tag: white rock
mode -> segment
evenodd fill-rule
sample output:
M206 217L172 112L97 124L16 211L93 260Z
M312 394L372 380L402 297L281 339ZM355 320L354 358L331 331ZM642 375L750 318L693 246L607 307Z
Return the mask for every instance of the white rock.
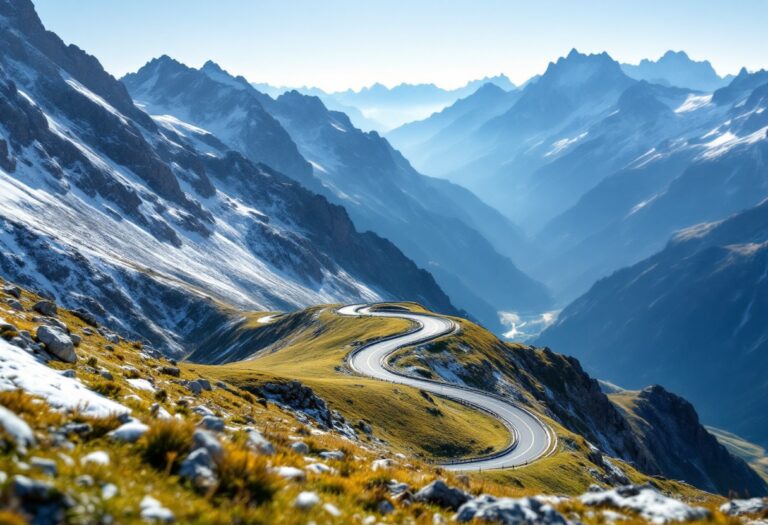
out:
M146 521L157 521L167 523L175 522L175 516L170 510L162 506L161 502L150 496L145 496L140 503L141 517Z
M156 388L148 380L140 378L135 378L125 380L133 387L139 390L147 391L152 393L156 392Z
M250 428L246 430L248 438L247 443L249 447L258 452L265 455L270 455L274 454L274 447L257 429Z
M74 349L74 345L68 334L63 330L56 326L41 325L37 329L36 334L39 341L44 343L48 352L64 362L73 363L77 362L77 356Z
M137 421L133 421L122 425L116 429L108 433L108 436L115 440L132 443L138 441L142 435L149 430L149 426Z
M665 496L650 486L640 486L630 485L610 490L591 492L584 494L580 498L583 503L589 506L612 507L636 512L649 521L656 524L663 524L668 522L702 520L710 516L709 510L699 507L692 507L678 500Z
M751 498L749 499L735 499L724 504L720 507L720 511L731 516L736 516L746 514L756 514L768 510L768 498Z
M461 522L469 522L475 520L482 522L517 523L535 523L541 525L567 525L566 519L550 505L542 502L535 498L497 498L487 495L482 495L464 503L458 510L454 520Z
M34 445L35 441L34 435L28 424L14 413L1 405L0 407L0 426L4 431L14 442L17 448L21 451L26 451L26 447Z
M374 471L391 468L396 464L393 460L386 458L380 459L372 461L371 470Z
M344 457L344 452L340 451L336 450L338 451L324 451L320 453L320 456L325 459L334 460L342 460Z
M102 486L101 492L101 496L103 500L108 500L112 498L118 494L118 487L112 483L108 483Z
M317 474L333 473L336 470L322 463L312 463L305 467L307 471Z
M285 466L279 466L272 469L273 472L280 477L286 479L300 481L305 479L305 475L304 471L295 467Z
M80 463L84 465L89 464L93 464L102 466L106 466L110 464L110 460L109 456L106 452L102 451L94 451L84 456L80 459Z
M335 517L337 517L341 516L341 512L336 506L331 503L326 503L323 505L323 509L330 514Z
M294 502L294 506L300 509L304 510L308 510L320 503L320 499L316 492L302 491L296 498Z

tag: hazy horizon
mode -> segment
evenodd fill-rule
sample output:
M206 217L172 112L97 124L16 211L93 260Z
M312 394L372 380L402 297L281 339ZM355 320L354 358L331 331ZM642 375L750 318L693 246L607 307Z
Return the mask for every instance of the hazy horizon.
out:
M214 6L200 0L171 0L158 4L143 0L121 5L97 0L78 0L76 10L71 0L33 0L44 23L64 39L97 56L107 70L117 77L136 70L152 58L166 54L196 68L210 58L232 73L246 77L249 81L289 87L314 86L328 91L357 90L378 83L390 87L404 83L431 83L450 90L487 76L505 74L517 85L546 70L547 64L575 48L584 53L608 52L617 61L635 64L644 58L657 59L667 50L686 51L693 60L709 60L720 75L735 74L742 66L752 70L768 65L761 51L762 21L768 18L768 4L751 0L753 17L739 17L739 11L714 1L663 3L657 0L641 6L601 1L579 6L563 0L551 0L544 8L539 3L486 0L476 3L426 1L413 5L399 0L386 4L327 0L319 10L318 3L305 0L289 4L270 0L256 3L236 0Z

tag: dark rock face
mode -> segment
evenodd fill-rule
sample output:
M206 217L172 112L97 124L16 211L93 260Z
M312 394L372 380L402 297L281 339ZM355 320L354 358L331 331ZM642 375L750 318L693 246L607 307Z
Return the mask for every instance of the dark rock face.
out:
M742 461L732 457L722 445L701 424L694 408L689 402L659 386L650 386L637 393L629 418L635 433L640 435L645 446L657 465L660 472L673 479L684 479L694 485L715 492L726 493L731 491L742 496L753 495L764 495L768 491L764 481Z

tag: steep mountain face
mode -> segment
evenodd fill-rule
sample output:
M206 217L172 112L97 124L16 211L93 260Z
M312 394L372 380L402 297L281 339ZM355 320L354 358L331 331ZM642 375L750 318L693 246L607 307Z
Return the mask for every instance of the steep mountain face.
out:
M297 180L308 187L312 187L312 168L300 154L296 146L283 128L264 108L262 103L269 97L261 96L251 88L245 79L230 77L211 61L202 67L203 75L166 56L148 62L140 73L126 75L122 80L134 98L147 104L142 108L157 119L170 115L185 122L193 122L221 140L232 149L241 152L249 158L256 159ZM230 88L221 93L217 92L222 82ZM202 100L216 100L216 104L200 104ZM184 108L188 114L179 114L179 108ZM239 118L233 118L237 111Z
M633 388L652 382L662 383L692 401L708 424L728 429L764 445L768 442L768 388L763 373L768 363L768 332L764 321L768 312L768 201L721 222L704 224L682 231L659 253L596 283L589 291L566 308L556 323L541 335L539 342L552 345L578 357L593 374L613 382Z
M728 77L720 77L713 68L709 61L694 61L683 51L675 52L670 50L657 60L642 59L638 65L624 64L620 65L625 74L634 79L647 81L651 83L688 88L708 92L712 92L719 88L723 87L732 79Z
M454 309L430 275L419 268L390 243L370 233L358 234L344 210L269 168L252 163L207 132L172 119L153 119L134 105L125 87L104 71L96 59L44 29L30 1L2 0L0 6L0 130L0 269L3 276L57 298L64 305L84 308L101 321L142 337L172 353L180 351L182 342L200 329L218 322L222 303L266 309L282 309L320 302L420 296L440 309Z
M733 490L741 494L760 495L768 491L764 481L741 460L731 456L701 424L692 404L658 386L649 387L639 391L619 391L609 396L603 392L598 382L587 374L576 359L553 352L549 349L504 343L468 323L462 323L461 336L438 341L400 352L392 362L403 372L478 388L511 398L553 419L570 431L584 438L603 453L626 461L643 472L686 481L706 490L726 494ZM565 450L574 447L567 437L562 439ZM591 455L599 463L600 453ZM564 344L558 347L567 350L568 346Z
M159 67L158 61L154 61L126 79L126 84L140 103L171 115L177 119L192 118L191 124L202 128L231 126L233 130L249 129L251 125L239 121L249 118L247 112L237 106L211 104L211 100L231 100L234 91L257 102L279 122L301 154L314 168L313 184L330 199L346 208L359 229L372 231L391 240L418 264L430 271L455 303L494 329L500 329L497 310L533 310L549 307L549 298L545 289L517 269L509 258L498 253L487 239L504 239L508 254L527 251L527 241L508 219L484 204L469 192L444 181L425 177L414 170L405 158L376 133L365 133L354 127L345 114L328 110L320 99L291 91L274 100L252 89L244 95L239 89L248 85L231 76L221 77L222 71L209 65L200 70L183 67L186 75L208 77L190 83L194 85L216 83L217 94L201 93L205 98L185 93L185 84L176 82L175 68ZM220 121L195 120L196 114L193 107L207 105L209 113L217 115ZM248 137L238 136L228 142L233 148L246 141ZM253 160L258 162L257 151L242 149ZM175 104L166 105L166 100L174 100Z

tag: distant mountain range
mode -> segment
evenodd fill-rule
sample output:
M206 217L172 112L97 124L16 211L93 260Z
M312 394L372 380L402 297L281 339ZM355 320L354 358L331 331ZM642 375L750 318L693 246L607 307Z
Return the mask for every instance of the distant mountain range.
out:
M405 83L389 88L380 83L358 90L349 90L337 92L327 92L317 88L306 87L298 88L275 87L264 83L253 83L256 89L275 98L285 92L295 90L305 94L319 97L329 109L346 112L354 125L365 131L374 130L384 132L409 122L424 118L444 108L459 99L469 95L485 84L491 83L506 91L514 90L515 86L504 74L471 81L457 89L445 89L432 84L409 84Z
M632 78L657 84L687 88L707 92L711 92L726 85L734 78L731 74L721 78L716 72L709 61L694 61L683 51L668 51L656 61L642 59L638 65L622 64L623 71Z
M497 311L506 309L532 311L552 306L545 288L519 271L510 260L495 249L493 244L504 244L510 253L527 250L528 242L511 221L479 200L467 190L443 180L426 177L415 171L404 157L376 133L365 133L353 126L347 115L327 109L319 98L291 91L274 99L256 90L243 79L229 75L211 61L197 71L165 56L150 62L135 74L127 75L123 80L132 96L160 123L184 122L213 134L254 161L273 162L302 184L346 208L359 229L373 231L391 240L422 267L428 269L456 304L493 329L501 330Z
M543 76L516 94L503 95L490 89L478 92L424 121L408 124L387 135L423 172L442 176L468 187L532 235L539 252L527 252L515 258L520 267L548 284L561 304L585 291L595 280L627 264L634 263L660 249L674 230L705 220L721 218L768 196L758 174L764 165L755 148L761 148L762 96L759 91L764 72L743 72L714 94L631 79L608 54L586 55L574 51L550 65ZM711 166L712 185L692 183L701 166ZM731 171L738 165L744 187L732 187ZM704 198L704 192L712 192L713 199ZM725 197L712 200L725 190Z
M542 334L538 342L562 349L579 358L591 372L631 389L660 382L693 402L706 422L727 428L765 446L768 442L768 384L764 378L768 364L768 244L768 200L758 205L722 221L701 224L679 232L664 249L649 258L600 281L563 311L556 323ZM758 154L765 158L768 151L764 146Z

